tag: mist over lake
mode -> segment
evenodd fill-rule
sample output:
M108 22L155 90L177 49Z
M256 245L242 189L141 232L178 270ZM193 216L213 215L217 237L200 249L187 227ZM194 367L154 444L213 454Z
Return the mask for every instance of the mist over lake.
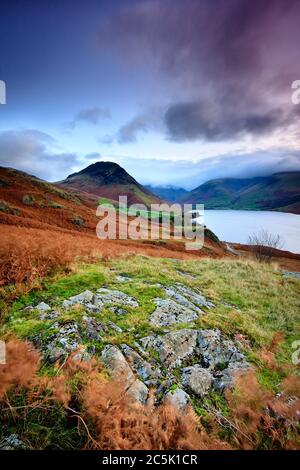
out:
M300 253L300 215L280 212L268 211L253 211L231 210L204 210L204 223L209 228L222 240L230 242L247 243L249 235L257 232L263 229L273 234L280 234L284 244L282 249L296 253Z

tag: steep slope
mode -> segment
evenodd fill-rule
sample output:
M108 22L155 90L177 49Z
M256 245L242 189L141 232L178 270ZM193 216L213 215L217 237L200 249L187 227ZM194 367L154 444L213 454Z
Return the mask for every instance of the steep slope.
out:
M87 198L91 201L97 202L101 196L103 197L118 201L119 195L127 195L129 204L136 203L142 203L148 206L152 203L159 202L159 198L155 196L147 189L142 186L119 165L112 162L97 162L78 172L70 175L64 180L56 184L69 191Z
M95 231L97 220L94 208L82 199L71 194L66 191L35 177L14 169L0 167L0 222L3 224L15 225L25 227L49 229L73 230L82 232Z
M259 177L244 179L238 179L230 178L210 180L182 197L180 202L185 203L204 203L207 209L233 209L256 210L275 210L300 214L300 172L284 172L265 177Z
M145 187L154 194L162 199L166 201L175 202L179 201L187 192L188 191L183 188L170 185L164 186L158 186L146 185Z

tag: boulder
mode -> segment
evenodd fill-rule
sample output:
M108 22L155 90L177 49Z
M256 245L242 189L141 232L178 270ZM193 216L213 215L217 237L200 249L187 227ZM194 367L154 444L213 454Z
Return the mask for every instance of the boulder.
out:
M146 349L154 349L159 355L160 361L167 367L173 368L181 365L182 361L186 359L194 354L197 342L197 330L182 329L180 330L168 333L163 336L151 336L141 339L142 346Z
M0 443L0 450L27 450L29 449L27 445L15 434L8 435L10 436L4 438Z
M96 340L107 331L107 326L101 322L99 321L94 317L90 317L85 315L82 319L81 327L84 332L84 334L88 339L92 339Z
M147 401L149 391L146 385L141 381L137 379L133 383L127 390L125 395L130 402L134 402L135 403L137 402L141 404L145 404Z
M107 345L102 352L102 359L107 368L111 371L112 378L117 381L124 383L126 390L132 385L135 380L134 375L125 358L119 349L115 346L111 345Z
M122 344L121 347L122 351L126 358L131 368L138 376L142 380L147 384L154 385L161 376L161 372L159 368L153 367L149 362L144 359L134 350L126 344Z
M203 397L209 390L213 382L213 378L210 372L206 369L202 368L198 363L193 366L187 367L182 370L182 382L183 386L190 390L199 397Z
M100 300L104 305L115 304L119 305L123 305L135 308L139 305L137 301L132 297L128 295L123 292L117 290L113 290L105 288L100 288L99 290L98 288L96 295L96 299Z
M190 401L190 397L184 390L180 388L176 388L175 390L168 391L165 396L163 402L164 403L173 406L181 412L184 412Z
M181 323L188 323L193 321L198 318L197 313L193 310L182 305L180 305L176 302L172 300L168 299L160 299L158 298L153 300L157 307L151 315L149 319L150 324L156 327L163 327Z
M40 312L46 312L51 310L51 307L47 304L45 302L41 302L34 308Z

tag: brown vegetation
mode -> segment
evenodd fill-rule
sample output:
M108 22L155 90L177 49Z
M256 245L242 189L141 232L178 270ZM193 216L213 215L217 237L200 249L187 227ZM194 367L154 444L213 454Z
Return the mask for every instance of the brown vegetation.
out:
M207 407L210 419L205 425L190 407L183 415L174 408L165 404L154 406L152 397L144 407L127 401L122 384L111 382L102 372L102 366L96 360L87 362L76 361L74 355L70 357L63 366L57 367L56 373L52 378L38 375L39 357L29 344L13 340L7 343L7 366L0 365L0 396L1 419L3 428L11 418L19 420L27 419L27 426L30 426L30 410L39 409L45 421L54 410L53 403L58 403L66 412L67 426L77 426L78 433L85 433L83 448L103 449L154 450L183 449L254 449L260 447L262 438L273 448L294 449L299 448L299 444L296 440L297 409L299 408L299 379L294 377L285 380L282 385L284 391L280 396L276 397L261 388L253 371L238 377L234 391L225 395L230 412L225 415L215 409ZM25 392L25 404L17 408L13 402ZM225 430L228 437L220 439Z

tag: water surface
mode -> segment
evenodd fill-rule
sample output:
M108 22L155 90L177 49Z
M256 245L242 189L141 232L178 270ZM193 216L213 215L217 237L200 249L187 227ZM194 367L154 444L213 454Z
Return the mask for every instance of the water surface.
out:
M204 210L204 223L209 228L222 240L230 242L247 243L249 235L256 233L263 229L275 235L279 234L283 241L283 249L296 253L300 253L300 215L280 212L266 211L221 210Z

